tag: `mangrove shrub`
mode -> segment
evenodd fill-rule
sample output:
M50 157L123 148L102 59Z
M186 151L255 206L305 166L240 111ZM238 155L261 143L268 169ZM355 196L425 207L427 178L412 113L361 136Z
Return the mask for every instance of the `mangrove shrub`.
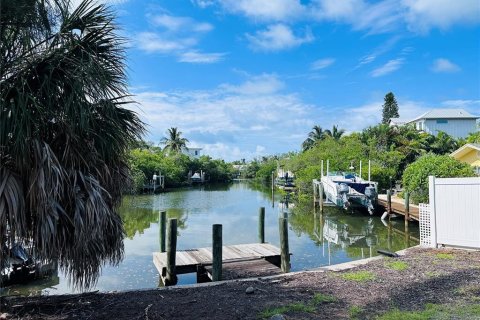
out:
M403 175L403 182L404 190L410 192L412 200L416 203L422 202L427 203L429 190L428 181L428 176L434 176L438 178L459 177L467 177L474 176L474 172L471 166L465 163L463 163L447 155L440 155L428 154L421 157L416 161L407 166Z

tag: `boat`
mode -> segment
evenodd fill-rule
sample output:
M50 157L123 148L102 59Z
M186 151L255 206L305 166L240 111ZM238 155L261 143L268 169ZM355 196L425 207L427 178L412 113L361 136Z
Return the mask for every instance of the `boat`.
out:
M46 261L35 259L33 254L30 253L31 249L20 244L16 243L9 249L6 247L3 248L4 252L4 258L0 264L0 288L2 288L14 284L21 284L25 283L54 274L59 269L56 261Z
M290 171L286 171L282 169L277 169L277 176L275 179L275 185L280 189L289 192L294 191L296 187L294 180L295 180L295 175Z
M366 208L371 216L374 212L378 201L378 196L377 189L378 183L362 179L356 173L350 172L327 172L327 174L321 178L321 181L327 200L340 207L345 209Z

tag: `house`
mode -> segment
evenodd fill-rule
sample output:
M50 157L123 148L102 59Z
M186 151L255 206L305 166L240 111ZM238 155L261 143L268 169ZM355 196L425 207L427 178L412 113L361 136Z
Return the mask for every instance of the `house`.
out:
M400 118L390 118L389 123L390 126L401 126L405 124L408 121Z
M425 132L436 136L440 130L455 138L465 138L471 133L477 131L477 121L480 117L479 116L475 116L462 109L433 109L412 120L406 122L406 124L410 124L415 126L417 130Z
M191 158L198 158L201 156L201 152L202 148L195 148L189 147L185 147L183 148L182 149L182 153L190 157Z
M449 155L462 162L470 164L474 169L478 176L480 174L480 144L469 143L464 145Z

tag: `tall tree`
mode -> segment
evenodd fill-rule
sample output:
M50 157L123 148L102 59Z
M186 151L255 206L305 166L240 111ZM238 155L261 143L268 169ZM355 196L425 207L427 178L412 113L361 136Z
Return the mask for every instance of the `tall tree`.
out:
M87 287L95 283L102 265L108 262L115 264L122 260L124 230L117 212L123 189L130 179L127 158L128 147L143 134L143 125L135 113L123 107L129 102L124 65L123 40L116 35L113 14L105 5L96 5L90 0L85 0L72 12L69 8L69 0L42 1L22 0L1 0L0 5L0 57L1 61L0 80L0 261L9 251L3 249L14 242L31 243L38 259L56 260L75 285Z
M307 138L302 144L302 150L305 151L313 147L316 142L321 140L325 138L325 133L321 127L317 125L315 125L309 133Z
M399 110L397 102L393 93L391 92L390 92L385 95L383 107L382 118L382 123L384 124L388 124L390 119L393 118L398 118L399 116Z
M325 136L328 136L336 140L338 140L342 137L345 132L345 130L343 129L337 129L339 128L335 125L334 125L331 131L327 129L326 131L325 129Z
M189 142L188 139L182 137L182 132L177 129L176 127L171 127L173 128L168 129L167 134L168 137L164 137L162 138L161 143L165 145L165 146L164 150L168 152L179 153L182 149L186 147L186 143Z

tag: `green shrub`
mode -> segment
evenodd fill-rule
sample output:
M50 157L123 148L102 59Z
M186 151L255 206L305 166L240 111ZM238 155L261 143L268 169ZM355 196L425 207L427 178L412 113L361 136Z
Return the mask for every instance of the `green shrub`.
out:
M403 175L403 184L405 191L410 192L413 203L428 202L428 176L434 176L439 178L454 177L465 177L474 176L474 171L468 164L460 162L457 160L447 155L438 155L428 154L421 157L416 161L407 166Z

